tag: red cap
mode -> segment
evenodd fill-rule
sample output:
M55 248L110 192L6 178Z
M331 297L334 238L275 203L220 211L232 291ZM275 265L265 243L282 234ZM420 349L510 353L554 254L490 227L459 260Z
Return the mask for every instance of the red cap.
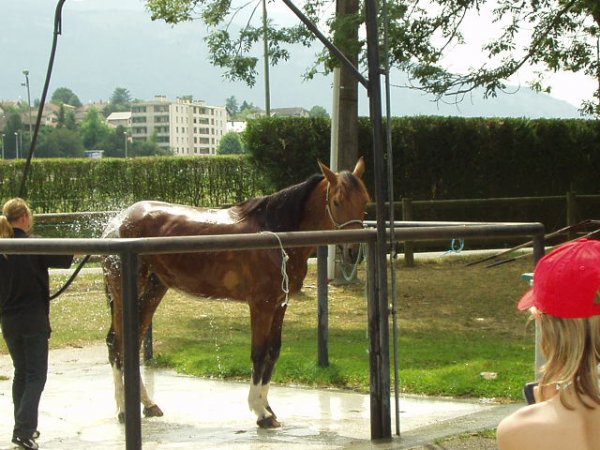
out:
M533 306L545 313L556 317L567 318L583 318L600 315L600 240L581 239L564 244L542 258L538 263L534 271L533 286L521 299L518 304L519 310L526 310Z

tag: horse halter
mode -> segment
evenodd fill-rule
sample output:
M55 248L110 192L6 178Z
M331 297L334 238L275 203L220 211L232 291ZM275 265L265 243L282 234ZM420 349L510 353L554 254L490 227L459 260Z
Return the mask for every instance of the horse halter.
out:
M353 219L345 222L341 224L337 222L333 216L330 206L329 198L330 186L332 185L328 183L326 191L326 210L328 214L330 219L334 225L338 230L342 229L347 226L353 224L359 224L363 227L363 221L358 219Z

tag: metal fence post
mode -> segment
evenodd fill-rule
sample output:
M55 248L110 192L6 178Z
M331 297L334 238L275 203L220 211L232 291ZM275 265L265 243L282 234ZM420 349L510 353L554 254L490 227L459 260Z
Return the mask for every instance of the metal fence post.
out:
M538 380L541 376L541 372L540 370L545 361L540 348L540 338L541 340L539 325L539 321L535 320L535 347L534 356L535 376ZM544 232L542 232L533 236L533 255L534 269L538 262L544 255L545 251ZM533 281L535 284L535 279Z
M329 367L328 348L328 279L327 268L328 246L319 246L317 249L317 286L318 308L318 365L321 367Z
M123 314L123 340L124 352L123 359L125 402L125 434L127 450L142 450L141 428L140 397L139 333L137 278L138 266L138 255L127 250L120 253L121 263Z
M367 290L368 312L369 352L370 374L370 415L371 439L391 438L390 398L389 394L390 382L389 351L389 342L381 338L387 331L387 324L385 330L381 329L387 322L387 308L382 312L378 292L377 257L378 259L376 244L373 240L367 244Z

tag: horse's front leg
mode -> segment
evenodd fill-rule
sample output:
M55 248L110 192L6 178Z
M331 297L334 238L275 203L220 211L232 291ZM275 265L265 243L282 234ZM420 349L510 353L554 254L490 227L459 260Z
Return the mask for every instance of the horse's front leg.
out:
M124 375L122 367L122 353L118 352L112 350L112 346L110 342L114 340L114 333L109 333L107 340L109 343L109 358L111 365L115 390L115 399L117 407L117 417L120 423L124 423L125 419L125 402ZM154 402L147 392L143 378L140 373L140 399L144 407L143 412L145 417L158 417L163 416L163 412Z
M257 424L262 428L276 428L281 426L275 414L269 405L267 397L274 368L279 357L281 346L281 340L282 324L286 309L285 305L277 306L274 311L269 307L267 311L261 310L260 305L251 305L252 347L252 360L253 364L252 381L248 398L249 407L257 416Z
M140 324L140 338L138 344L138 351L142 347L144 339L152 322L154 314L161 300L167 291L167 287L161 283L158 277L153 273L148 273L148 265L144 264L139 268L142 272L147 274L146 282L144 287L141 291L139 316ZM160 417L164 415L162 411L149 395L144 383L143 378L140 373L140 400L144 406L143 411L145 417Z

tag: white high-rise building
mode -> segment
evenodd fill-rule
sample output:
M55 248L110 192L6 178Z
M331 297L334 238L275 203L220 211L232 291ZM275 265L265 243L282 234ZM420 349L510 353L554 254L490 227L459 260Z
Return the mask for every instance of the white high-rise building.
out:
M191 97L185 97L179 98L175 101L170 101L164 96L156 96L153 101L136 103L132 104L131 129L131 136L133 140L148 140L153 136L159 146L170 148L175 156L198 155L215 155L221 138L226 133L227 115L225 106L210 106L201 101L193 101Z

